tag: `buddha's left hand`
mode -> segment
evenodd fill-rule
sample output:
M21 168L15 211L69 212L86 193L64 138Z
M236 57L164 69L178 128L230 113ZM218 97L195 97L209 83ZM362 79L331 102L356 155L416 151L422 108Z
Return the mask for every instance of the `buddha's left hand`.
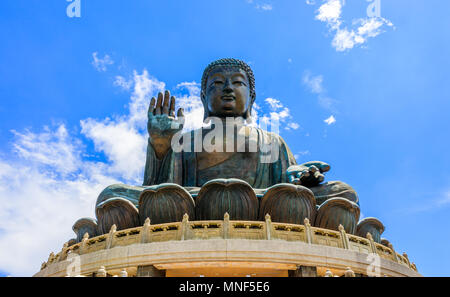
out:
M298 185L302 185L308 187L318 186L317 185L324 181L324 173L330 170L330 165L324 162L318 161L311 161L300 165L294 165L289 167L287 171L288 181L291 183Z

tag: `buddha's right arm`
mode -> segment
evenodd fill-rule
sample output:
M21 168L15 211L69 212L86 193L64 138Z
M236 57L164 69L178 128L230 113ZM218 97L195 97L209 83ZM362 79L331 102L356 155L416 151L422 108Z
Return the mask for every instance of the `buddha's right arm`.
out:
M146 160L144 172L144 179L143 184L144 186L149 185L153 185L163 183L168 181L170 174L169 170L171 169L170 162L172 151L170 148L166 152L161 158L158 157L156 152L149 138L147 149Z

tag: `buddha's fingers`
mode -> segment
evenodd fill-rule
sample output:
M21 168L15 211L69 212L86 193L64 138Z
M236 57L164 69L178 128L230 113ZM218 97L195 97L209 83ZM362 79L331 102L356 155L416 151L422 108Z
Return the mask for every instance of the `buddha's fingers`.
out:
M177 112L177 117L183 117L184 119L184 109L183 108L179 108Z
M289 183L291 183L297 185L301 185L301 181L300 179L295 177L295 175L289 175L288 179Z
M322 174L320 174L318 180L319 183L323 182L325 179L324 175Z
M164 97L164 101L162 110L162 114L167 115L169 114L169 107L170 97L170 93L169 91L165 91Z
M288 178L289 183L294 183L295 179L296 179L294 175L289 175Z
M155 115L160 115L161 113L161 108L163 99L163 95L160 91L158 94L158 97L156 106L155 111Z
M149 117L154 115L155 107L156 98L154 97L152 97L152 98L149 105L148 114Z
M302 171L298 173L297 172L297 177L301 179L303 179L310 176L310 175L309 171L305 170L306 171Z
M309 170L310 172L316 174L314 173L319 172L320 173L318 168L314 165L313 165L309 167Z
M177 120L182 124L180 125L184 125L185 121L184 110L183 108L179 108L177 114Z
M319 172L321 171L317 171L314 173L314 177L319 183L323 181L324 181L324 175Z
M329 165L325 163L321 164L319 168L322 173L324 172L328 172L330 169L330 165Z
M174 96L171 97L169 112L169 116L170 116L174 117L175 115L175 101L176 101Z
M324 172L326 172L330 170L330 165L324 162L320 161L310 161L305 163L302 165L309 167L315 166L317 168L323 173Z

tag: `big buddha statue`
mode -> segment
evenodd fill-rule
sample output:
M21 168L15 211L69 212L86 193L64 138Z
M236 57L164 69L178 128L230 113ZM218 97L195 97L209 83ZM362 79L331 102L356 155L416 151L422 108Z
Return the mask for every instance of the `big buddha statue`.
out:
M275 222L302 224L307 217L314 226L337 230L341 224L348 233L365 235L369 231L377 242L381 241L380 236L385 227L376 219L369 219L359 223L359 201L356 192L348 185L339 181L324 182L324 174L331 169L326 162L314 161L298 164L286 143L281 136L257 127L251 121L252 107L256 99L254 73L245 62L235 59L221 59L211 63L205 68L201 82L201 98L204 109L204 122L209 125L183 134L184 114L181 108L176 111L176 98L166 91L151 99L148 111L148 141L143 186L118 184L109 186L99 194L96 204L96 219L80 219L73 227L79 241L86 232L91 236L107 233L114 224L119 230L141 225L148 217L153 224L181 221L185 213L192 220L211 220L222 219L225 213L229 214L231 220L263 220L268 213Z

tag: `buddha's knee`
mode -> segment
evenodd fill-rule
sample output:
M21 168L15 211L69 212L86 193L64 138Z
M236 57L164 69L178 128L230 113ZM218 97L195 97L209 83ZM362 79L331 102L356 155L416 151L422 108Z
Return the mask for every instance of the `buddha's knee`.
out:
M137 186L132 186L124 184L114 184L105 188L99 195L96 202L96 206L105 201L111 198L119 197L127 200L131 202L134 206L138 207L139 201L139 197L141 193L145 187Z
M109 186L102 191L97 198L95 211L97 219L97 228L99 234L103 234L108 233L112 226L115 225L117 230L127 229L139 226L140 222L139 217L138 207L139 197L144 188L144 187L133 186L122 184L115 184Z
M316 202L318 207L316 217L314 221L314 226L328 229L339 230L339 225L342 225L347 233L355 234L357 230L357 225L360 215L359 200L357 194L351 186L339 181L331 181L312 188L311 189L315 196Z
M329 199L338 197L340 198L344 198L359 205L359 199L357 194L355 190L349 185L343 182L339 181L330 181L319 185L315 187L311 187L310 189L314 194L316 201L317 205L320 205Z
M157 224L181 221L184 214L188 214L190 218L194 219L194 201L190 194L182 187L176 184L171 184L167 183L153 186L142 187L117 184L109 186L102 191L97 199L96 208L96 212L98 227L98 234L106 234L114 224L117 230L132 228L142 225L148 217L153 224Z

